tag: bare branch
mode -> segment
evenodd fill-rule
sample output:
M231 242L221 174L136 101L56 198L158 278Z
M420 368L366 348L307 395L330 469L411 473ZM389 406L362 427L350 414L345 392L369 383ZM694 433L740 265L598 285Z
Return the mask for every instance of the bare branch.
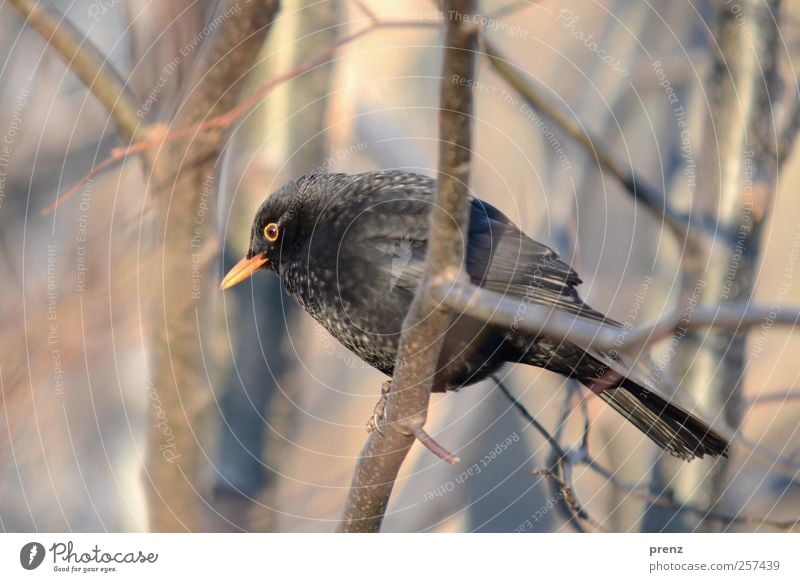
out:
M377 531L380 527L394 481L404 458L426 421L429 401L446 329L451 319L449 312L440 308L429 290L443 281L454 280L463 265L465 248L464 234L468 229L468 186L471 152L471 135L472 93L468 84L449 83L454 76L469 79L474 77L476 29L465 26L475 8L475 0L449 0L447 9L464 15L464 19L451 19L447 22L439 113L440 135L439 166L436 201L431 218L424 279L406 316L392 386L387 395L386 424L381 432L372 432L360 457L339 529L343 531Z
M556 435L551 434L527 409L513 394L507 386L496 376L491 376L494 382L523 418L543 436L551 448L552 454L548 460L549 469L536 469L532 474L544 476L555 485L568 510L568 517L572 525L580 532L585 531L580 522L584 521L596 527L597 522L590 517L578 499L571 478L571 454L560 445L557 437L564 425L570 409L566 406L561 421L556 428Z
M748 303L734 303L715 306L698 306L689 314L680 308L655 323L631 329L626 329L613 322L604 323L534 303L524 298L497 293L462 281L431 287L434 298L456 311L467 314L497 326L505 326L533 333L541 333L562 341L567 341L584 348L591 347L600 350L632 351L640 349L665 338L679 330L684 333L699 329L710 328L740 332L761 325L773 326L778 325L793 326L800 322L800 309L788 307L778 310Z
M586 522L596 529L602 531L603 529L599 522L590 516L580 504L575 494L573 484L561 478L552 471L547 469L534 469L531 474L535 475L542 476L555 482L564 494L564 498L571 512L578 518Z
M756 395L745 400L745 404L749 406L757 406L772 403L784 403L794 401L800 399L800 390L793 388L788 390L777 392L772 392Z
M613 346L619 339L621 331L618 325L603 323L565 312L556 308L540 305L516 296L506 295L485 289L468 282L458 281L452 283L431 288L434 298L456 311L464 313L495 325L508 327L534 333L541 333L559 339L569 341L581 346Z
M90 179L97 174L96 168L107 168L115 161L121 160L127 156L141 154L161 147L184 138L193 137L202 132L227 128L250 111L275 89L303 74L330 62L341 47L379 29L415 27L427 28L439 26L435 22L391 21L379 21L364 29L342 38L319 54L285 73L272 78L238 105L223 113L180 129L171 131L163 124L153 124L147 127L147 139L126 146L113 149L109 157L102 161L90 172L46 208L42 210L42 214L47 214L71 197Z
M689 513L705 519L713 519L728 524L742 524L768 527L784 531L796 531L800 526L800 518L781 521L772 520L762 517L738 514L732 515L709 508L652 494L649 490L636 483L623 480L617 474L601 464L589 454L586 438L588 434L588 423L584 428L584 437L580 449L565 449L554 435L547 431L515 397L502 382L493 377L498 386L523 418L544 436L558 462L550 469L535 469L532 474L542 476L555 483L562 494L572 518L576 520L575 525L579 527L577 520L581 520L598 529L602 527L596 520L590 517L580 502L571 479L568 476L573 466L584 465L616 488L628 494L644 500L649 504L679 512ZM558 429L562 427L569 412L569 408L563 413ZM558 473L553 470L558 468Z
M124 80L114 69L106 57L63 15L52 6L36 0L9 0L26 19L26 23L32 28L53 48L58 52L71 71L77 75L115 119L126 141L132 141L140 125L140 120L137 115L137 100L128 88Z

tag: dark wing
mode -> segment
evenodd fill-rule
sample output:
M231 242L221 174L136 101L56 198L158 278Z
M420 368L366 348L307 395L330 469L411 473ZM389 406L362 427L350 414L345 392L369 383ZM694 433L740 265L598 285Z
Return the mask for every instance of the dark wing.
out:
M550 306L596 320L607 321L602 314L587 306L578 295L576 288L581 282L577 273L564 263L552 249L531 239L520 230L500 211L486 202L472 198L471 204L467 261L467 270L472 281L477 285L496 292L521 298L527 296L533 303ZM377 267L380 281L379 286L406 289L413 293L422 280L428 232L428 220L433 207L433 193L427 190L415 191L396 190L375 193L361 211L364 226L355 233L361 255Z
M576 288L581 282L578 274L559 258L556 252L546 246L531 239L500 211L484 201L473 199L471 209L467 269L474 283L490 290L503 294L529 298L532 303L556 307L562 310L600 321L607 321L603 314L587 306L578 295Z

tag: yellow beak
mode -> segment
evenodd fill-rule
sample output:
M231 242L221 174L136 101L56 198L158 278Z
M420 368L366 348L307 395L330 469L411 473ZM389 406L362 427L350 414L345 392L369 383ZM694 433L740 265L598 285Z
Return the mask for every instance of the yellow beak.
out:
M269 261L262 253L251 258L244 258L237 263L224 277L220 285L220 289L224 290L233 286L250 277L261 267Z

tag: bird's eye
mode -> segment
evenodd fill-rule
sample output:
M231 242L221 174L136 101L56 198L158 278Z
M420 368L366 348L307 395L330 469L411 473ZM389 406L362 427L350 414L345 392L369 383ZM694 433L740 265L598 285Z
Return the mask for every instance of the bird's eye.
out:
M271 223L264 227L263 232L264 236L268 241L273 242L277 240L279 233L279 226L275 223Z

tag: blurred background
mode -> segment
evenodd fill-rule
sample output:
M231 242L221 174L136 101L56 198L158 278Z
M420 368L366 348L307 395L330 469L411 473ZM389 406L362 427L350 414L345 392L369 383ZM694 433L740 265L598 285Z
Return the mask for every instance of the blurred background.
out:
M97 175L50 213L41 212L122 144L113 117L9 2L0 6L0 314L0 529L7 531L115 531L180 530L312 532L334 530L384 377L358 360L284 295L276 277L264 273L224 294L216 289L222 274L246 252L253 212L268 194L296 175L319 170L350 172L401 167L433 176L437 165L437 110L441 71L441 11L430 1L321 2L285 0L244 82L249 94L378 20L395 23L341 45L331 57L281 83L225 133L210 179L201 181L192 210L200 238L166 242L170 221L148 193L153 178L135 154ZM727 0L657 3L576 0L568 2L481 2L483 34L544 95L660 190L681 213L702 205L709 137L709 84L714 74L715 24L725 9L735 17L740 6ZM797 332L765 325L750 332L740 390L740 439L710 499L700 476L715 470L709 459L682 465L663 458L653 444L602 403L549 372L521 366L505 371L510 386L533 414L568 444L580 443L585 417L590 421L589 451L613 479L579 462L571 473L577 496L599 529L617 532L708 529L773 531L762 519L785 522L800 516ZM682 243L555 123L530 107L484 57L476 74L472 190L504 211L533 238L546 242L581 273L586 302L626 324L643 325L676 309L682 289ZM548 466L549 447L490 382L432 399L428 430L463 460L450 467L416 445L402 468L385 522L384 531L573 531L577 525L547 479L533 472ZM77 0L55 4L125 80L138 101L141 124L172 123L205 45L234 25L239 8L220 18L217 3L185 0ZM775 177L777 190L755 201L762 238L753 275L754 300L767 305L800 305L800 284L792 277L800 247L800 157L790 152ZM193 305L182 340L153 341L174 303L169 291L154 298L150 252L164 243L193 270ZM779 13L778 74L782 91L763 115L782 121L796 98L800 19L797 2L784 2ZM694 357L672 358L663 341L639 365L663 370L665 383L682 384ZM181 349L194 350L196 382L175 381L174 395L160 372ZM705 417L723 422L693 388L684 390ZM705 523L703 508L744 519ZM674 511L684 501L696 509Z

